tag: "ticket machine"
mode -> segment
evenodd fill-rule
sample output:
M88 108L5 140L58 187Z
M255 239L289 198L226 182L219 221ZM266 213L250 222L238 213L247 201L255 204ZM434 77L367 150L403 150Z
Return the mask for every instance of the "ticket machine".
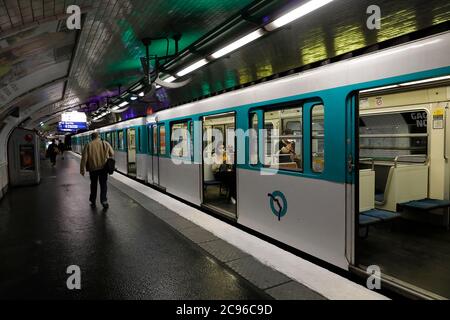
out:
M8 155L9 181L11 186L22 186L35 185L40 183L40 141L38 136L34 131L18 128L12 132L8 142Z

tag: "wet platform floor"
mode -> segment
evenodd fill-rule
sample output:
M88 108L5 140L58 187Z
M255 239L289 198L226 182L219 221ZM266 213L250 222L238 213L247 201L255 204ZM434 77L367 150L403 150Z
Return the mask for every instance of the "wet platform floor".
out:
M42 161L42 183L37 186L11 189L4 199L0 201L0 299L209 299L271 299L268 294L242 277L236 272L170 226L113 185L109 183L109 196L110 208L106 213L99 207L93 210L89 205L89 180L79 175L79 165L77 160L70 155L63 161L59 159L56 168L51 168L47 161ZM72 264L81 268L81 290L74 291L68 290L66 283L69 276L66 271Z

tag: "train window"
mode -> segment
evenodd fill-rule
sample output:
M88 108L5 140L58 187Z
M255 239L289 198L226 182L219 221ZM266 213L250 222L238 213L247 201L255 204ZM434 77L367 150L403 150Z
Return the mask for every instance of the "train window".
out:
M155 126L153 126L153 154L156 155L157 155L158 151L157 142L157 127Z
M312 170L317 173L320 173L324 171L325 159L324 155L325 151L324 149L325 129L324 123L325 115L324 105L315 105L311 110L311 142Z
M142 128L138 127L137 138L137 140L136 138L138 152L141 152L142 148L142 144L141 129Z
M118 136L119 149L122 150L124 149L124 137L123 130L120 130Z
M147 127L147 140L148 138L147 142L148 152L150 155L152 152L152 129L151 127Z
M359 120L360 134L360 157L367 158L373 158L376 160L392 160L398 156L413 155L428 155L427 112L420 111L372 115L361 115Z
M257 165L258 163L258 117L257 113L251 113L250 116L250 122L249 143L249 154L250 152L249 161L250 165Z
M178 157L191 157L191 150L190 152L191 146L190 142L191 138L191 135L188 129L188 122L183 122L181 123L175 123L171 125L171 152L173 156Z
M290 171L296 171L301 172L303 168L303 157L302 153L303 147L303 131L302 120L303 108L297 107L264 112L264 135L265 147L264 166L267 167Z
M160 125L159 128L159 155L166 155L166 142L165 138L166 136L165 127L164 125Z

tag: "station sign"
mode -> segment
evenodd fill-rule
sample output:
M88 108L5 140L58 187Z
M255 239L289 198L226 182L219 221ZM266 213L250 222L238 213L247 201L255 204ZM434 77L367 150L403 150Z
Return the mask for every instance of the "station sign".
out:
M68 133L76 132L80 130L86 130L87 128L87 123L85 122L59 122L58 127L58 131L61 132L70 132Z
M61 122L59 122L58 127L58 131L61 132L72 133L76 132L80 130L86 130L87 128L87 118L86 114L82 112L73 111L71 112L67 112L62 114L61 117Z
M74 123L86 123L87 121L87 117L85 113L81 112L74 111L72 112L67 112L62 114L61 117L61 122Z

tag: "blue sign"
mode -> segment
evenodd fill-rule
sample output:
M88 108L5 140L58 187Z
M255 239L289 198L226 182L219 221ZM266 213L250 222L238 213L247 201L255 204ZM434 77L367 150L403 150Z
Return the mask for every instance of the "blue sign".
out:
M277 216L279 221L281 221L281 218L285 216L287 213L288 209L288 205L287 200L284 194L280 191L276 191L272 193L267 194L270 199L270 206L272 211L275 216Z
M59 122L58 127L58 131L63 132L76 132L79 130L83 130L87 129L87 124L84 122Z

